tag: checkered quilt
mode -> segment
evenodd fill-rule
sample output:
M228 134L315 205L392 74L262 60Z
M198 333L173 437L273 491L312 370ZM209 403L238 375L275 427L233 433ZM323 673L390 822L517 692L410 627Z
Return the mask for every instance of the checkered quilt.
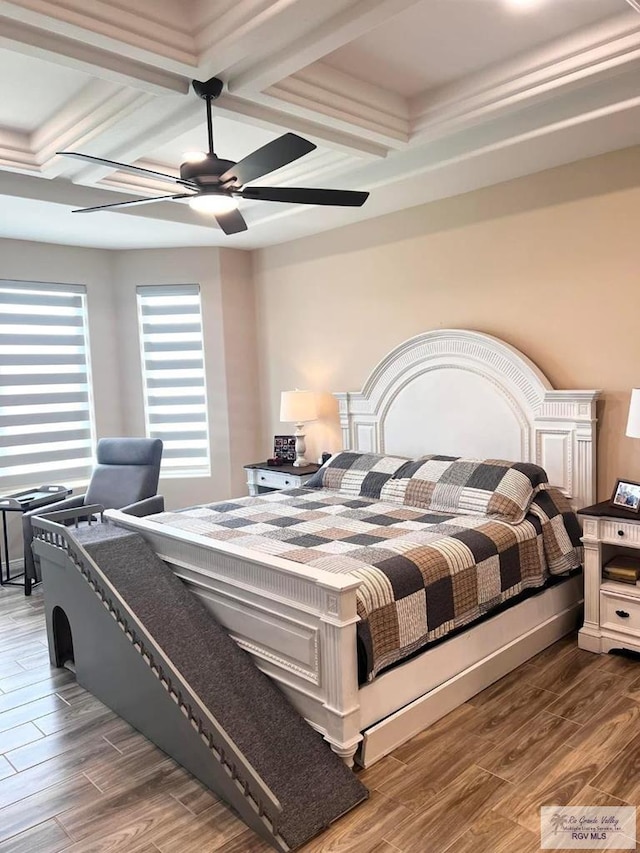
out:
M363 497L350 497L332 490L304 488L277 492L152 516L148 520L332 572L348 573L362 580L357 592L359 648L364 649L368 681L387 667L455 629L467 625L528 588L544 585L550 573L558 575L581 565L580 527L563 494L552 488L536 494L525 520L515 525L485 517L427 512L420 508Z

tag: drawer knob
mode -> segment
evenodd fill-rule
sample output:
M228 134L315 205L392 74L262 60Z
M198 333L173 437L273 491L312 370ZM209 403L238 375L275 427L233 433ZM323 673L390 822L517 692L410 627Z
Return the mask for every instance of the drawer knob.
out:
M260 479L264 481L265 480L265 476L263 474L262 476L261 474Z
M289 485L290 483L290 481L289 480L285 480L285 485Z
M624 530L620 529L616 532L618 532L618 536L622 537L626 534L624 534Z
M623 610L616 610L616 615L621 618L627 618L629 617L629 613Z

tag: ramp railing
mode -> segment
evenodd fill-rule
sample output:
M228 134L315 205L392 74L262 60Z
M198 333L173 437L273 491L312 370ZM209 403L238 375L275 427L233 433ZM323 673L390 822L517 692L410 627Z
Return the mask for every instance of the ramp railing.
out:
M73 535L70 527L59 522L74 522L77 528L79 519L85 519L91 524L97 514L103 521L104 506L94 505L55 512L33 518L34 539L65 554L71 563L86 581L132 645L209 749L213 758L218 762L283 849L289 849L277 830L282 808L278 800L238 747L218 722L157 643L95 562Z

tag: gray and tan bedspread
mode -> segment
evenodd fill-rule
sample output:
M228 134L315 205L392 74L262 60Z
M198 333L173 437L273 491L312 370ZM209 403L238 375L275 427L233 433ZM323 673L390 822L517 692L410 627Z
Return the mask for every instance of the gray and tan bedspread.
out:
M582 564L579 523L563 495L553 488L537 493L524 520L516 525L480 516L440 514L409 506L361 497L353 498L331 490L294 489L151 516L148 520L331 572L348 573L363 581L357 591L359 641L365 651L367 678L371 681L381 670L405 658L428 643L474 621L529 588L543 586L551 574L562 574Z

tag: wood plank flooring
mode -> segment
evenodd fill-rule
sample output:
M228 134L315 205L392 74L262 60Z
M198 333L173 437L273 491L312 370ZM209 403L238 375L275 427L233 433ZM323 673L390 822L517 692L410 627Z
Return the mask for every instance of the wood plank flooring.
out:
M640 805L640 663L615 656L596 656L578 649L574 635L556 643L360 775L372 797L304 848L304 853L533 853L539 849L539 809L541 805ZM70 671L49 669L40 591L27 600L17 588L0 589L0 853L261 853L270 850L234 814L173 761L77 685Z

